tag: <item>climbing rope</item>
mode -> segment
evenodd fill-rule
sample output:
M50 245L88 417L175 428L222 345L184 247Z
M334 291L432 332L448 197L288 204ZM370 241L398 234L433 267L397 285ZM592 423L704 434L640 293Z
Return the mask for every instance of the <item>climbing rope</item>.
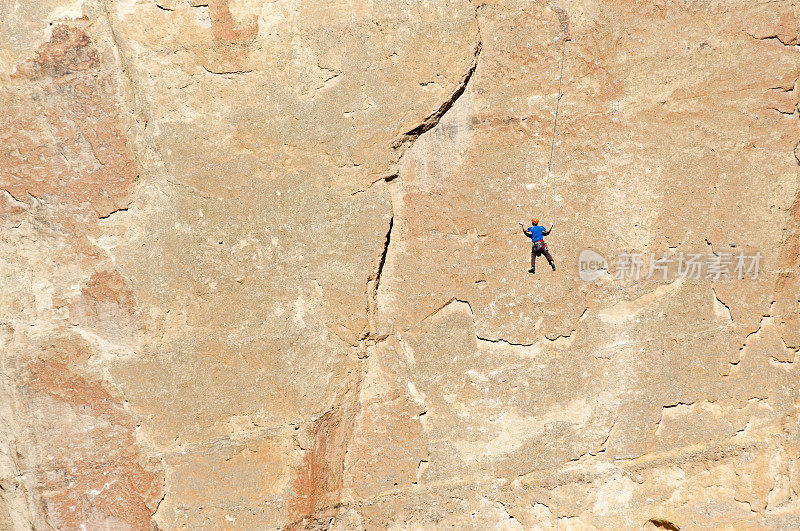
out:
M554 119L550 153L547 168L546 181L550 185L552 193L552 222L554 225L556 218L556 194L555 181L552 175L552 165L556 140L559 106L562 95L562 83L565 58L565 48L567 39L566 30L566 14L562 10L554 9L558 17L556 31L555 43L559 41L559 26L561 39L560 69L559 70L557 95L554 107ZM559 485L558 440L558 417L557 406L553 424L554 438L554 460L555 486L553 490L553 514L556 530L558 527L558 516L557 489ZM553 305L554 327L557 323L558 279L558 269L554 273ZM558 400L558 362L556 351L554 362L553 396Z

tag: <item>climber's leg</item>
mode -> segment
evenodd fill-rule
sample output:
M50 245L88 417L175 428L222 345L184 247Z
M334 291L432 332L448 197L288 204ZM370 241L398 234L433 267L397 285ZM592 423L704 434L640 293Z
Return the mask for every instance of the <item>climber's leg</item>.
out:
M551 266L554 272L556 268L554 260L548 249L544 248L543 253L548 262Z
M532 246L531 255L531 267L529 270L530 273L535 273L535 260L537 252L535 247Z

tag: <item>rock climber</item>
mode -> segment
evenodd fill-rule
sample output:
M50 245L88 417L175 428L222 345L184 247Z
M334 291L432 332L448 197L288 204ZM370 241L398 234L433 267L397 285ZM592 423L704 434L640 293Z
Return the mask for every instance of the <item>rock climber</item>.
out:
M538 254L543 254L554 271L556 270L555 261L549 252L547 244L544 242L543 237L550 234L553 227L552 222L549 229L545 229L544 227L539 225L539 220L535 218L531 220L532 226L526 229L522 223L518 223L523 227L523 233L532 240L531 263L530 273L535 273L535 259Z

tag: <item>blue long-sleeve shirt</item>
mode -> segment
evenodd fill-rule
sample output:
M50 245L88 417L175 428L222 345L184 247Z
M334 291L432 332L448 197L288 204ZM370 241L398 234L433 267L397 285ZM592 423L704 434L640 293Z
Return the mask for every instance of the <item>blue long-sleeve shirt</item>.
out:
M549 234L550 231L545 229L542 225L535 225L523 230L525 231L523 232L535 242L543 239L543 236Z

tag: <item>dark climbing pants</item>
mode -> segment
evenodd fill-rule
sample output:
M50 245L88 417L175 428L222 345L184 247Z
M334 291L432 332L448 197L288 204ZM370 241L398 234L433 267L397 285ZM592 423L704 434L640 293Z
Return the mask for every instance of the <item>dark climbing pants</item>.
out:
M554 261L549 251L546 247L537 251L536 247L532 247L531 258L531 269L535 270L535 260L537 255L542 254L544 255L550 265L552 266Z

